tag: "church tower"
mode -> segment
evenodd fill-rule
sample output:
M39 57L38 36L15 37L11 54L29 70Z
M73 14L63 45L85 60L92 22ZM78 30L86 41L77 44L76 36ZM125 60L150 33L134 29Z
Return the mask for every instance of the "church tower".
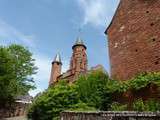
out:
M87 56L86 51L87 47L85 46L81 38L79 37L78 37L75 44L72 46L72 49L73 51L70 63L70 68L71 74L74 74L76 76L82 73L86 73L87 69Z
M105 33L107 34L108 38L109 47L109 51L111 67L111 74L112 78L122 80L127 80L142 72L159 72L160 70L160 0L120 0L120 3L114 16L111 23L107 29Z
M55 57L53 62L52 63L51 74L50 79L49 86L54 85L57 81L58 83L58 79L57 79L61 74L61 69L62 65L61 58L59 54L58 53Z

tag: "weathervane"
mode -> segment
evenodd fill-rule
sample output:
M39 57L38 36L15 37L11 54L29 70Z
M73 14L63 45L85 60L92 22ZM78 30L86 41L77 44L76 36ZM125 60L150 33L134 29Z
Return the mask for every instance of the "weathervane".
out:
M82 29L83 28L79 27L78 32L78 36L79 38L82 34Z

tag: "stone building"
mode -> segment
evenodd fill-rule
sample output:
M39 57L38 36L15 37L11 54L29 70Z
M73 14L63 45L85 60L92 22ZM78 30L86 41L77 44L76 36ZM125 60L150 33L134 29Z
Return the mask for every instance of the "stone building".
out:
M14 103L13 103L9 106L5 108L1 108L0 106L0 120L3 118L7 118L21 116L26 116L27 112L27 110L30 104L32 103L33 97L28 94L21 96L19 96L17 97Z
M120 0L120 2L116 12L109 26L106 30L105 32L109 40L109 49L111 68L111 74L112 78L121 80L125 80L129 79L142 72L151 72L156 71L154 72L160 71L160 0Z
M103 72L107 73L102 65L98 65L94 67L90 67L92 68L89 70L88 69L88 63L86 51L87 49L86 45L84 44L80 37L78 38L77 39L75 43L72 47L73 52L71 58L70 62L70 66L69 71L68 69L65 73L61 74L62 64L61 58L59 54L56 55L53 62L52 63L51 74L50 79L49 86L56 84L59 80L65 79L66 80L70 83L72 83L76 80L78 76L82 74L86 74L92 72L92 71L101 70Z
M76 79L78 75L83 74L85 74L86 73L88 68L87 67L87 56L86 51L87 47L84 45L83 41L79 38L77 38L76 42L72 47L73 52L71 58L70 62L70 66L69 71L68 69L65 73L61 74L61 72L62 64L61 59L59 54L57 54L53 62L52 63L51 73L49 85L52 85L58 82L59 80L64 79L68 80L68 82L72 83Z

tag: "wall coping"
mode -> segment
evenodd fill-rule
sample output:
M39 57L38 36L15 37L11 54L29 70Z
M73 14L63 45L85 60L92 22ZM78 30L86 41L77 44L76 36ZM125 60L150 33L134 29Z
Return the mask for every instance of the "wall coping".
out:
M103 111L89 112L90 111L84 112L79 112L67 111L63 111L65 112L61 112L61 116L62 116L66 114L77 115L84 114L88 115L86 114L91 115L92 113L92 115L96 114L94 115L107 116L117 116L132 117L137 117L135 116L140 117L153 117L157 116L155 117L160 117L160 112L159 111L155 112L145 112L131 111Z

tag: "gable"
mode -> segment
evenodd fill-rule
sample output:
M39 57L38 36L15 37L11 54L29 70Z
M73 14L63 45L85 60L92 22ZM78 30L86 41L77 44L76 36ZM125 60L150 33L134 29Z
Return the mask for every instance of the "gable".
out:
M112 24L118 14L121 7L122 1L123 0L120 0L120 2L115 12L114 16L113 16L111 21L107 28L106 29L104 33L107 35L108 30Z

